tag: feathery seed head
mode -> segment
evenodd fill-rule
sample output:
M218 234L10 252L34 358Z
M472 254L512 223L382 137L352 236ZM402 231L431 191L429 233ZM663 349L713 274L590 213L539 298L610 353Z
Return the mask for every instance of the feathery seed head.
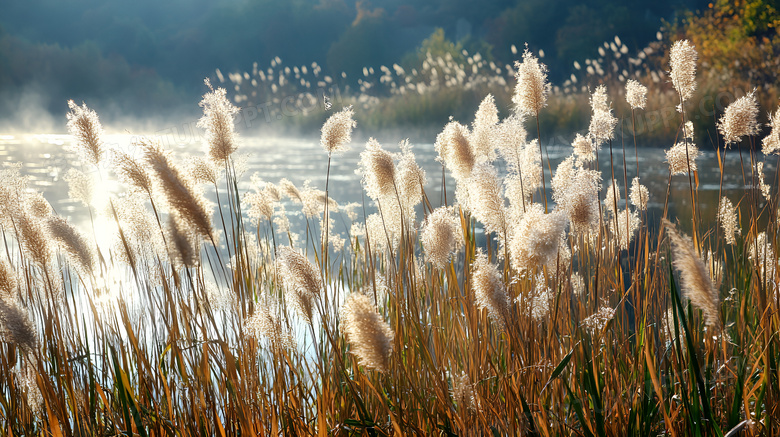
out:
M441 269L445 268L453 254L457 253L463 245L463 238L460 226L460 220L454 213L451 207L440 207L429 214L422 226L420 237L421 242L427 258L436 268Z
M441 161L452 173L456 180L465 180L469 177L476 160L475 156L469 141L470 134L467 127L457 122L453 121L448 123L440 134L438 134L434 147L438 154L437 160Z
M346 336L351 348L351 352L357 356L361 365L383 372L387 372L390 366L393 349L394 332L377 311L372 301L368 296L358 293L352 293L340 311L340 315Z
M527 116L537 116L540 111L546 106L547 96L551 87L547 82L547 67L539 62L533 55L526 46L523 56L523 63L515 61L515 77L517 82L513 98L513 102L516 106L517 112Z
M240 110L229 102L226 96L226 90L222 88L213 89L208 78L204 81L210 91L205 94L199 104L203 109L203 117L197 122L197 127L206 129L205 139L208 147L209 157L216 163L223 164L237 148L234 117Z
M14 302L7 296L0 296L0 338L7 342L15 344L27 352L30 353L38 347L38 338L33 324L27 312Z
M85 160L87 164L95 165L99 164L104 154L103 129L96 112L88 108L85 104L78 106L74 101L70 100L68 104L70 111L67 115L67 128L70 135L73 136L76 142L76 150L81 158Z
M758 162L756 168L756 172L758 177L759 187L762 195L768 202L771 198L771 187L767 184L766 184L763 170L764 162Z
M591 97L592 115L589 128L589 135L594 139L597 144L601 144L610 140L614 139L614 129L617 124L617 120L612 113L612 110L608 102L607 90L603 84L596 88Z
M244 329L257 340L266 339L274 352L281 352L282 349L294 349L296 345L295 337L285 325L283 319L278 315L280 311L279 305L270 298L266 298L261 304L255 306L255 313L247 318L244 322Z
M598 230L599 208L598 191L600 187L600 176L597 171L586 170L574 164L575 158L573 154L559 165L552 180L553 198L559 209L567 215L572 227L572 231L579 234Z
M7 295L5 296L10 296L17 285L17 279L15 274L10 264L4 259L0 259L0 296Z
M526 212L514 231L510 240L510 251L512 267L516 270L533 272L536 268L540 268L545 265L555 266L559 254L560 244L566 228L567 222L566 216L561 211L555 211L548 214L544 214L544 207L539 204L528 205Z
M302 318L308 323L312 323L314 300L322 291L322 283L318 268L302 254L285 245L277 250L277 264L284 284L287 290L287 300L297 311Z
M25 200L27 208L33 216L40 219L44 219L52 215L53 210L50 204L40 192L36 191L27 195Z
M723 135L726 145L730 145L739 142L743 136L750 136L757 135L759 131L757 119L759 110L757 101L755 95L756 89L754 88L751 92L730 104L725 110L719 121L718 126L719 132Z
M198 236L184 226L179 223L179 219L174 215L169 216L168 231L168 241L170 245L171 258L176 266L189 268L196 267L199 263L200 254L199 251L199 244L197 240Z
M780 153L780 108L778 108L774 114L769 113L769 118L770 122L767 126L771 128L770 133L762 140L762 152L766 155Z
M663 223L671 239L674 259L673 264L680 274L681 287L685 296L698 308L703 311L707 326L716 328L720 328L719 309L719 299L718 292L711 279L709 269L698 255L689 237L679 232L673 224L664 219Z
M687 174L689 171L694 172L698 170L695 161L699 154L699 149L694 144L686 142L679 142L668 150L666 152L666 156L670 169L672 175Z
M572 146L575 154L580 162L589 162L595 159L596 153L600 146L592 141L589 136L585 137L580 134L576 134L575 138L572 143Z
M78 269L83 274L91 274L95 266L95 254L88 239L71 224L61 217L55 216L50 216L45 223L48 236L64 251L66 252L70 260Z
M495 158L495 144L493 140L493 135L497 127L499 120L498 113L493 95L489 93L481 103L475 115L475 119L473 123L472 132L469 141L478 160L483 161L492 162Z
M490 262L487 256L479 251L472 265L473 270L471 278L477 304L480 309L486 309L493 322L497 324L501 329L505 329L505 322L509 309L509 300L503 280L502 276L496 265Z
M321 146L329 153L336 153L346 151L351 140L352 131L357 124L353 118L354 112L352 105L344 108L340 111L330 116L323 125L321 132Z
M644 109L647 102L646 98L647 88L636 80L630 79L626 83L626 99L629 105L633 109Z
M358 173L362 175L362 179L367 195L372 199L376 200L388 195L394 194L395 166L392 155L383 149L376 139L370 138L366 145L365 149L360 155L360 160L358 164Z
M493 130L493 142L506 163L509 171L514 173L518 172L521 158L522 151L525 146L527 138L527 133L524 124L524 117L520 114L516 113L506 118Z
M693 45L687 40L679 40L674 42L670 50L670 77L674 87L681 97L682 103L691 98L696 88L696 64L698 55Z
M120 182L126 185L130 188L141 192L148 195L152 194L152 180L144 165L133 157L128 154L118 150L113 150L111 157L111 161L115 172Z
M727 244L734 245L736 241L735 235L741 234L741 230L739 226L737 212L731 201L724 196L721 200L719 208L719 219L724 232L724 234Z
M647 210L649 198L649 191L646 186L642 185L640 181L639 177L635 177L632 181L629 197L631 202L638 210L642 211Z
M468 183L469 189L469 207L476 219L483 223L487 233L495 233L499 235L504 235L507 231L507 223L505 211L504 197L502 191L502 185L495 167L489 163L484 163L475 165Z

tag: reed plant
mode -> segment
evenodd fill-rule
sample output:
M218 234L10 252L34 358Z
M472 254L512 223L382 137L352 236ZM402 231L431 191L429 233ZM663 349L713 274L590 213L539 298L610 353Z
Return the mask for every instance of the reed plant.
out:
M780 433L780 358L777 229L778 177L765 177L755 146L759 132L752 93L728 108L720 124L726 144L743 146L752 164L740 198L721 198L718 218L700 217L696 153L684 106L696 82L696 49L685 40L674 45L670 77L679 94L679 138L668 138L669 189L665 199L650 199L637 158L636 175L612 158L616 111L602 86L592 92L590 132L573 138L571 153L553 172L538 139L543 133L537 117L547 98L544 71L528 51L519 67L515 104L511 116L500 120L495 98L489 94L476 111L474 123L449 122L434 142L442 165L441 190L455 186L455 198L431 199L425 194L425 178L407 141L395 155L370 138L358 163L367 199L361 204L342 205L329 197L330 161L350 144L356 109L349 107L331 115L322 128L322 171L329 176L325 189L252 179L253 193L239 191L240 170L232 154L241 146L231 121L236 111L223 89L210 87L203 101L204 156L183 164L153 138L138 140L139 157L108 148L98 116L85 105L70 104L67 124L84 164L70 176L71 194L82 200L92 229L80 231L30 188L17 165L0 171L3 254L0 260L0 435L139 435L143 436L238 435L653 435L696 436L773 435ZM648 212L648 203L690 202L693 222L666 216L659 224ZM642 84L630 81L625 92L631 118L651 100ZM764 142L765 159L778 152L777 112ZM306 224L302 238L289 226L288 210L300 208ZM114 179L125 187L121 194L97 195L99 183ZM610 147L609 169L598 167L602 147ZM337 213L350 232L341 235L332 224ZM534 140L526 138L526 116L537 127ZM219 203L210 205L203 190L210 190ZM721 177L733 170L720 165Z

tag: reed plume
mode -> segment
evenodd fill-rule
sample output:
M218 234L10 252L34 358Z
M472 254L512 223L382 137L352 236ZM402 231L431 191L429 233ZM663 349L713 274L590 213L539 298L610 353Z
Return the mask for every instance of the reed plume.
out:
M210 91L205 94L199 105L203 110L203 115L196 126L206 130L205 139L208 149L209 157L216 163L224 163L237 148L237 136L235 132L234 117L240 110L229 102L226 96L226 91L223 87L215 89L211 86L210 79L204 81Z
M314 299L323 291L323 286L318 268L302 254L287 246L282 246L277 251L277 265L279 269L279 274L287 290L287 301L293 306L304 321L312 324L313 317Z
M516 107L516 111L526 116L537 116L540 111L546 106L547 96L550 90L550 86L547 82L547 66L538 62L540 61L530 52L526 44L526 48L523 54L523 62L515 61L515 76L517 83L512 100Z
M616 219L609 222L610 228L615 236L618 238L619 247L624 250L628 249L633 238L639 228L641 221L636 211L632 211L627 208L625 208L617 214Z
M25 208L19 208L14 216L14 219L17 235L23 246L26 254L35 262L44 267L49 263L52 253L51 245L44 228L43 223L40 219L33 217Z
M286 197L296 203L303 203L303 198L301 192L292 182L285 178L280 180L279 185L280 192Z
M358 357L360 364L366 367L375 369L381 372L387 372L390 366L393 347L394 333L390 327L383 319L368 296L358 293L351 293L340 312L340 316L346 336L351 348L351 352Z
M590 99L592 111L591 119L589 127L589 136L594 139L594 142L597 149L603 143L614 139L614 129L617 124L617 120L612 113L611 107L608 101L607 91L606 86L600 84L592 94Z
M500 122L493 131L492 139L496 148L506 163L509 172L517 172L521 170L519 169L522 151L526 144L527 138L527 132L524 126L524 115L515 113Z
M10 264L4 259L0 259L0 296L10 296L16 287L17 285L17 279L15 273L12 268Z
M507 232L507 222L504 199L502 191L502 185L495 167L489 163L485 162L474 166L469 182L469 208L473 213L475 218L484 224L486 233L495 233L503 237Z
M174 265L181 267L191 268L196 267L199 263L200 254L198 248L197 236L186 227L181 225L179 217L171 214L168 221L168 230L167 241L170 246L169 251L170 257Z
M674 42L670 50L670 79L681 100L681 106L677 108L682 113L682 104L693 96L696 88L696 64L698 55L693 45L687 40L679 40Z
M481 309L487 310L490 317L502 330L505 329L506 320L509 314L510 302L501 273L496 265L490 262L487 255L479 252L472 263L473 274L472 272L471 282L475 295L477 306Z
M692 242L688 236L678 232L675 226L664 218L663 224L669 234L673 248L673 264L680 274L681 287L684 294L695 306L703 311L707 326L718 329L720 328L718 291L715 287L709 273L709 269L697 254Z
M629 198L631 202L638 210L643 211L647 210L649 198L649 191L646 186L642 185L639 177L635 177L632 181L632 184L630 190Z
M762 195L768 202L771 198L771 187L766 183L763 170L764 166L764 162L758 162L756 165L756 171L758 179L758 184Z
M730 104L725 110L718 123L718 130L724 138L725 143L727 146L740 141L743 136L750 136L757 135L759 131L757 119L759 110L758 103L755 96L756 89L754 88L751 92Z
M698 147L692 143L684 142L679 142L666 151L666 159L672 175L688 174L689 170L693 172L697 171L696 159L700 153Z
M346 151L351 140L352 132L356 125L356 121L353 119L354 113L352 106L348 106L328 118L321 129L321 146L329 153L337 153Z
M142 162L126 153L119 150L114 150L111 156L113 167L119 181L131 189L138 191L149 196L152 196L152 179Z
M567 223L566 215L559 211L554 211L545 215L544 206L536 203L529 206L521 221L513 231L510 241L510 251L512 267L519 272L523 271L532 272L536 269L546 265L551 267L555 267L559 252L560 244L563 237Z
M723 229L725 238L727 243L728 244L732 245L736 243L735 235L741 235L741 230L738 223L738 218L736 209L728 198L722 197L720 202L718 214L719 220Z
M462 371L460 375L456 374L452 375L452 395L453 399L457 405L474 412L479 411L479 401L473 385L467 373L463 372Z
M472 146L473 151L477 160L490 162L494 161L496 157L493 136L499 121L498 112L493 95L489 93L479 105L472 127L472 132L469 141Z
M0 336L4 341L15 344L27 352L30 353L38 347L38 337L35 328L27 312L16 303L12 301L10 296L0 296L0 321L3 323L0 326Z
M80 201L85 207L91 207L96 196L93 180L91 176L71 167L62 179L67 182L69 187L68 195L71 199Z
M771 129L769 134L762 140L762 152L766 155L780 153L780 108L778 108L774 114L769 113L769 119L770 123L766 125Z
M632 109L644 109L647 102L646 96L647 92L647 88L636 80L630 79L626 83L625 91L626 93L626 101Z
M445 268L453 255L459 251L463 244L463 237L460 225L460 220L454 213L451 207L439 207L429 214L421 227L420 238L423 248L427 258L436 268L441 269Z
M376 139L370 138L366 145L365 149L360 155L360 159L358 163L358 172L362 177L362 181L367 194L371 199L378 200L386 196L393 195L395 188L395 176L396 170L392 155L383 149Z
M605 305L599 308L597 312L586 318L582 321L582 325L587 329L594 333L600 332L615 315L615 309Z
M104 155L103 129L96 112L88 108L85 104L78 106L72 99L68 103L70 111L66 116L68 121L67 128L69 133L76 141L76 150L79 155L88 164L98 166Z
M469 140L470 133L467 127L457 122L453 121L448 123L437 137L434 147L438 155L437 159L444 164L446 168L450 170L457 181L463 181L467 180L475 163L476 159Z
M257 340L266 339L274 352L280 353L282 349L294 349L296 345L295 335L285 326L283 319L278 316L279 310L279 305L273 302L271 298L266 297L260 304L255 307L256 311L244 321L244 330Z
M577 157L579 162L586 163L594 160L596 156L597 147L591 139L578 133L573 140L572 145L574 153Z
M171 161L167 153L157 144L149 140L142 140L141 144L144 150L145 158L156 178L156 186L168 203L172 211L179 216L182 222L194 230L197 234L207 238L212 238L212 224L206 201L202 194L198 193L192 181L181 173L177 167Z
M25 200L28 209L33 216L40 219L45 219L53 214L53 210L51 205L41 193L37 191L28 194Z
M46 220L45 225L47 231L47 235L65 252L81 273L91 275L94 268L96 258L92 245L84 235L76 229L73 225L62 218L57 216L51 216Z
M422 201L423 195L423 189L426 179L426 173L417 163L413 152L408 140L404 140L399 144L402 152L396 168L396 184L398 188L400 199L404 209L405 216L410 220L414 219L415 213L414 208Z
M220 177L223 170L222 168L215 165L214 161L205 159L199 156L197 156L187 160L186 164L187 174L189 174L196 183L206 183L216 185Z
M598 172L587 170L575 165L575 157L574 154L559 164L552 181L553 198L559 209L567 215L572 227L572 231L578 234L585 234L598 229L600 209L598 195L600 187L600 176Z

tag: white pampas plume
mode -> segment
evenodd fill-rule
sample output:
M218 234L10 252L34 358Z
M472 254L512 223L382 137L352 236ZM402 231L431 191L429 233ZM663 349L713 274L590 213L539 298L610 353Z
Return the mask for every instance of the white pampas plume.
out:
M780 106L773 114L769 113L769 118L770 122L767 126L771 128L770 133L762 140L762 151L765 155L780 153Z
M700 153L698 149L694 144L686 142L679 142L670 149L666 151L666 157L672 175L684 174L697 171L696 159Z
M528 207L522 219L513 232L510 241L511 266L518 271L532 271L545 265L555 267L559 253L559 249L565 230L567 222L566 216L559 210L545 215L543 205L533 204Z
M470 134L468 128L457 122L452 121L448 123L440 134L438 134L434 147L439 155L437 159L445 165L445 167L451 171L456 180L460 181L468 179L476 160L469 139Z
M741 230L739 227L737 212L731 201L727 197L722 197L721 200L718 214L727 244L732 245L736 243L735 235L741 234Z
M385 196L394 195L395 185L395 166L392 155L389 152L385 151L376 139L370 138L366 144L366 148L360 155L360 159L358 163L358 174L362 175L362 180L367 195L372 199L377 200Z
M470 142L474 152L478 160L490 162L494 161L496 157L495 150L495 144L493 140L494 132L499 121L498 112L493 95L489 93L481 103L475 115Z
M308 323L312 323L314 300L322 291L322 283L318 268L303 255L289 247L284 246L279 248L277 252L277 265L279 269L279 273L287 290L287 300L297 311L302 318Z

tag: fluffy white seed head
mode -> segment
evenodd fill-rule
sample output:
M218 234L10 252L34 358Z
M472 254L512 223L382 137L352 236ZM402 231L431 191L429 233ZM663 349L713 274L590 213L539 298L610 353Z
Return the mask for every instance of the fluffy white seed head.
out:
M210 158L216 163L224 163L237 148L237 135L235 131L234 117L240 109L232 105L226 96L226 90L222 88L213 89L208 78L205 82L210 91L205 94L199 104L203 109L203 117L198 121L197 126L206 130L205 140Z
M694 144L686 142L679 142L670 149L666 151L666 158L670 168L672 175L685 174L697 171L696 160L699 154L699 150Z
M730 200L722 196L719 207L719 218L727 244L733 245L737 242L735 236L741 234L741 230L739 226L737 211Z
M644 109L647 102L646 98L647 88L636 80L630 79L626 83L626 98L627 102L632 109Z
M358 293L351 293L340 312L343 329L351 348L351 352L357 356L361 365L383 372L389 371L393 349L394 332L383 319L376 309L372 300L366 295Z
M85 104L78 106L74 101L70 100L68 104L70 111L67 115L67 128L70 135L74 137L76 150L81 158L89 165L98 165L102 159L105 152L103 137L104 134L103 129L96 112L88 108Z
M698 55L693 45L687 40L678 40L673 43L670 52L670 79L675 89L680 95L682 102L684 102L691 98L696 88L696 64Z
M536 116L547 105L547 96L551 87L547 82L547 67L538 60L526 47L523 57L523 63L515 61L515 77L517 82L513 98L513 102L516 106L516 111L526 116Z
M724 138L726 145L730 145L739 142L745 136L750 136L757 135L759 131L759 126L757 120L759 109L755 94L755 89L746 95L738 99L729 105L720 119L718 125L718 130Z
M346 151L351 141L352 132L356 125L354 118L354 111L351 105L330 116L323 126L321 132L321 146L329 153L336 153Z
M461 229L460 219L457 217L451 207L440 207L429 214L422 226L420 237L423 248L427 258L436 268L441 269L445 268L452 256L460 250L463 244L463 237Z

